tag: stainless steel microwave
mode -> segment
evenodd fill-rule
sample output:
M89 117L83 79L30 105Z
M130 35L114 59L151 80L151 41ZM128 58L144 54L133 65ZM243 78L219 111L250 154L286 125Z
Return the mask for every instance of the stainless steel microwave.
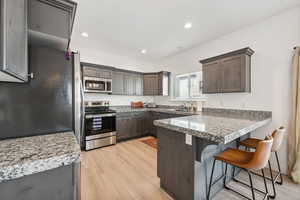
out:
M95 77L85 77L83 78L84 92L95 93L112 93L112 79L99 78Z

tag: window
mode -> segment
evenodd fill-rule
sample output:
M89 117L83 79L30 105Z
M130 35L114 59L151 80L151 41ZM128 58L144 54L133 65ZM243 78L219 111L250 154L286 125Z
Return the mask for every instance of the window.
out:
M194 73L186 74L176 76L175 81L175 98L178 99L185 99L198 98L202 96L202 72L198 72Z

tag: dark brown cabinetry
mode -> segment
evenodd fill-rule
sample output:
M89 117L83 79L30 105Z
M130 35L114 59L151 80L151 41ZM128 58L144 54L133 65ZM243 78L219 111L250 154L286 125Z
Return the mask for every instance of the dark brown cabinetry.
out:
M28 0L29 18L29 24L28 22L29 30L30 43L37 43L42 44L56 48L62 50L67 50L69 46L73 24L77 3L67 0Z
M112 79L112 94L115 95L144 96L142 95L149 96L154 96L158 95L163 96L169 96L170 72L147 73L143 73L139 72L120 69L113 67L82 62L81 64L83 68L83 75L91 77L99 77L107 79Z
M120 71L113 71L112 78L113 82L112 87L112 93L115 95L123 95L124 93L124 73Z
M143 76L142 74L138 74L133 77L134 81L135 88L134 93L134 95L138 96L142 96L144 94L143 91Z
M117 113L116 125L117 133L117 141L121 141L144 136L149 135L157 136L157 128L153 123L155 120L179 117L183 115L165 113L152 111L151 112L145 111L146 112L142 111L140 112L135 112Z
M219 91L219 82L220 78L219 67L220 69L219 61L214 61L209 63L203 64L202 70L203 72L203 93L218 93Z
M148 113L146 112L133 112L131 113L122 113L117 115L116 128L117 126L117 140L120 141L134 138L141 137L147 135L149 131L147 121L148 123Z
M151 135L157 136L157 128L154 124L155 119L156 120L165 119L171 118L180 117L183 115L173 114L166 113L160 112L150 112L149 119L149 131Z
M143 81L144 85L144 95L147 96L151 96L158 95L158 74L145 74L144 77Z
M28 63L27 59L28 55L27 34L27 0L0 0L1 7L0 9L1 17L0 19L1 23L0 56L0 81L15 82L23 82L28 80Z
M212 93L222 93L245 92L251 92L251 55L255 52L249 48L245 48L236 51L199 61L203 64L202 68L203 74L203 93L207 94Z
M144 95L149 96L168 96L169 94L170 77L170 73L168 72L160 72L156 73L145 73L144 76Z
M85 64L83 64L83 74L84 76L95 77L107 79L111 79L112 77L112 71L108 69L110 67L104 66L92 66Z
M143 77L141 73L140 73L125 71L114 70L113 73L112 79L113 83L112 88L113 86L113 90L112 93L116 95L123 95L138 96L142 96L143 94Z
M20 178L0 183L0 187L1 199L6 200L35 200L39 199L48 200L72 200L76 199L76 194L74 194L75 188L75 184L79 184L78 182L74 182L76 179L73 173L75 169L75 164L64 166L43 172L37 173Z

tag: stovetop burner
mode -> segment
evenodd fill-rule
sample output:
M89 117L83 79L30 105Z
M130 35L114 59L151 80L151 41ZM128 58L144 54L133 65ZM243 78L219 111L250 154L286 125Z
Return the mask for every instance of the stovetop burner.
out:
M116 113L115 111L110 109L109 106L109 102L107 101L89 101L85 102L85 113L91 114L95 114L112 113Z

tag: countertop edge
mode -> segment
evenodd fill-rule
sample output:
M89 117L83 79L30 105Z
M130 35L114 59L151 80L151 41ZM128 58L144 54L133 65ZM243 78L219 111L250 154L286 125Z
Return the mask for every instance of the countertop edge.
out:
M230 135L225 136L224 143L225 144L229 143L240 137L241 137L267 124L272 121L272 118L267 118L267 119L259 121L255 121L257 122L251 126L247 127L244 128L235 132L234 132ZM235 136L232 136L233 135Z
M155 120L153 125L163 128L181 133L186 134L187 134L200 138L204 139L221 144L227 144L242 136L259 128L272 121L272 118L268 118L261 121L257 121L252 125L244 128L240 130L236 131L229 135L225 136L216 136L211 134L207 132L201 132L199 131L173 125L166 124L159 122L161 120Z
M38 173L43 172L65 166L70 165L76 162L80 162L80 156L81 150L73 131L69 131L67 132L55 133L44 135L40 135L28 137L11 139L3 140L0 143L0 147L3 148L0 154L1 161L0 166L0 183L20 178Z
M52 157L47 159L43 159L37 160L19 165L10 166L6 167L0 169L0 183L11 180L38 173L50 170L64 166L67 166L79 161L80 161L80 150L79 152L68 154L57 156Z

